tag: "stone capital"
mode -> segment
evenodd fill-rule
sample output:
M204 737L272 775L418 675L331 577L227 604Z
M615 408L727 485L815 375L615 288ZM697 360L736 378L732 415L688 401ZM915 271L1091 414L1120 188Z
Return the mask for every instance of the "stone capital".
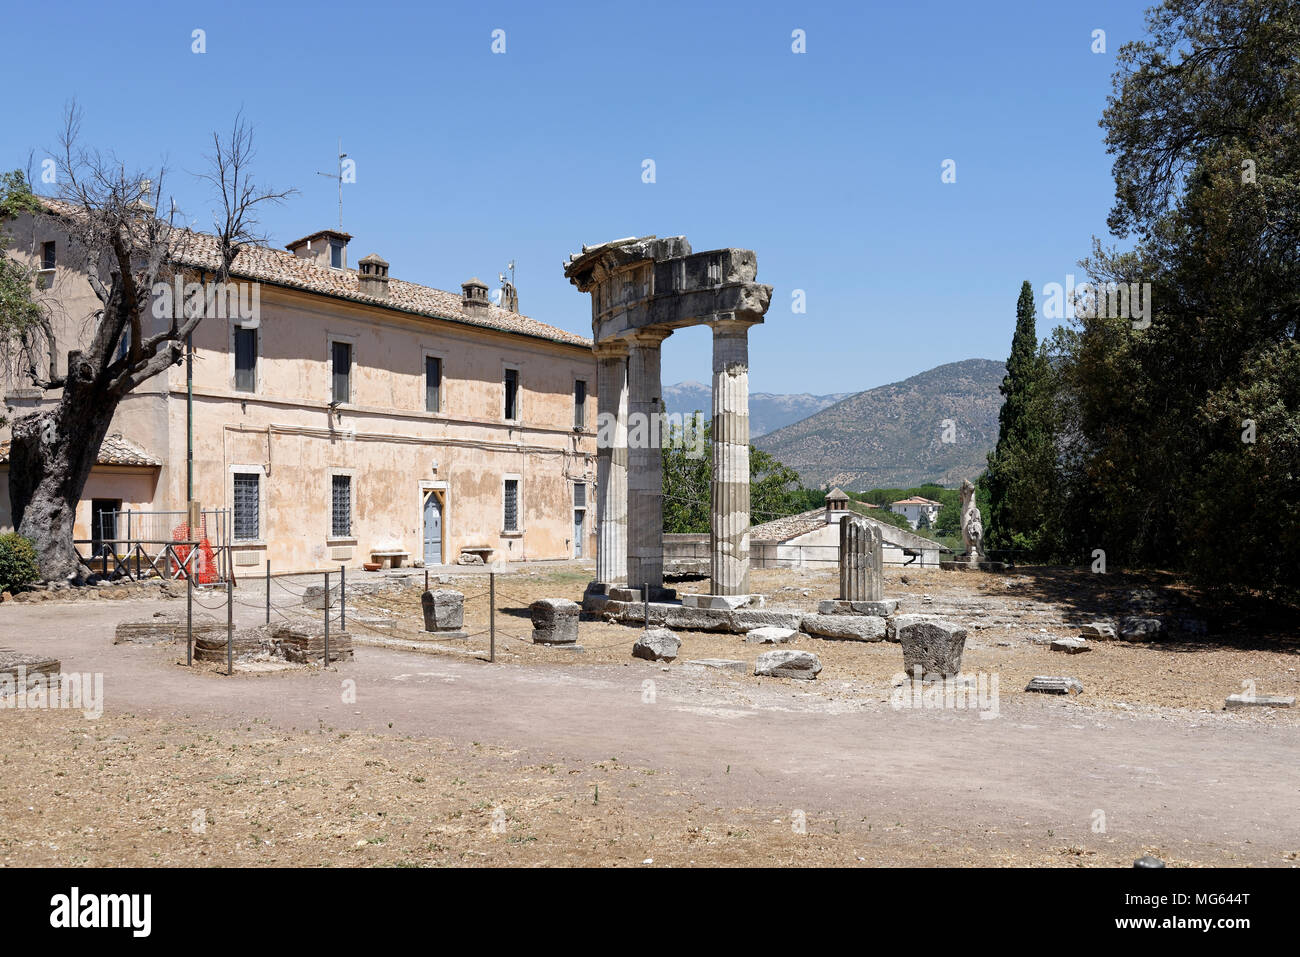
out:
M620 340L609 340L593 344L593 353L598 360L607 360L626 359L629 351L627 345Z

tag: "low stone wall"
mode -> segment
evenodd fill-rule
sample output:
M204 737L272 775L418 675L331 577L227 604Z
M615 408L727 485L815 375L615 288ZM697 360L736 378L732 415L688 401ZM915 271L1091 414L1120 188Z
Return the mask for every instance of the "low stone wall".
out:
M107 581L79 586L74 586L62 583L36 585L26 590L14 593L8 592L0 593L0 601L29 602L56 601L130 600L134 599L153 600L184 597L186 592L185 580L169 580L149 579L144 581Z

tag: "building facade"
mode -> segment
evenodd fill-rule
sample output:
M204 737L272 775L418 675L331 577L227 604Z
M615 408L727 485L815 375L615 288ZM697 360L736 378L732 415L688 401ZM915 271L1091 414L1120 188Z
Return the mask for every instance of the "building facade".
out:
M596 448L596 365L588 339L519 314L513 289L502 300L513 309L490 304L485 284L470 279L458 295L390 278L388 263L372 254L349 266L350 235L326 229L280 249L246 249L235 262L233 288L213 292L203 284L218 262L214 237L186 234L184 279L203 288L205 316L193 335L192 388L186 363L174 366L124 399L112 426L116 448L133 450L129 466L103 462L94 470L78 513L76 538L89 540L101 533L92 516L119 509L181 513L191 497L204 507L227 509L235 574L310 570L365 562L454 563L466 555L511 562L593 556L595 511L590 507ZM41 216L8 224L16 243L6 252L39 268L37 286L57 321L54 363L65 365L68 348L87 335L97 303L56 218ZM11 363L3 386L11 420L58 397L38 393ZM0 526L10 524L7 463L0 463ZM167 316L173 292L155 293L155 317ZM197 302L181 285L175 300Z

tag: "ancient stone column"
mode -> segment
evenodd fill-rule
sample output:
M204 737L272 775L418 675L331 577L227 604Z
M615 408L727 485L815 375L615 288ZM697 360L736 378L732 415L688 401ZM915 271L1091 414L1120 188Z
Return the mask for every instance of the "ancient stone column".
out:
M628 586L636 589L647 583L653 590L663 586L663 513L662 452L659 433L661 404L661 344L670 332L663 330L653 330L628 337L628 467L627 490L628 513L627 566Z
M711 551L712 595L741 595L749 593L749 552L750 494L748 388L748 323L730 320L709 323L713 330L712 426Z
M839 531L840 583L839 600L852 602L883 601L882 567L883 563L883 544L881 530L871 522L846 516L841 519Z
M628 455L627 442L628 386L627 351L621 344L613 343L596 347L598 361L597 506L598 536L596 562L596 581L605 585L626 583L627 579L628 539Z

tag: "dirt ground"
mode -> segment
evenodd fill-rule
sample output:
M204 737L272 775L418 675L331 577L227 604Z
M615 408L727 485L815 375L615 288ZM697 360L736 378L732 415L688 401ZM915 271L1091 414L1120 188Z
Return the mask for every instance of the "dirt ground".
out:
M1300 864L1295 711L1223 712L1223 698L1252 678L1261 694L1295 694L1300 653L1293 635L1228 631L1162 644L1097 643L1087 655L1048 652L1043 639L1075 633L1077 622L1126 613L1135 605L1182 609L1178 584L1152 578L889 571L886 591L910 611L963 611L971 630L964 670L1000 677L1000 720L952 710L898 710L890 706L891 679L902 667L898 646L800 639L825 665L817 682L768 679L687 666L693 657L755 658L762 649L736 636L684 633L682 655L672 666L630 659L636 628L593 620L580 624L582 655L531 645L525 605L536 597L579 597L591 570L567 564L497 577L497 664L487 664L485 636L413 652L365 644L330 670L247 664L231 678L215 666L188 669L177 646L113 646L115 622L178 606L177 601L0 605L0 647L61 657L64 670L104 673L104 716L92 721L73 711L0 709L0 862L6 865L621 866L697 865L968 865L1125 866L1147 853L1177 864ZM415 627L418 592L350 603L354 634L392 643ZM771 606L812 608L836 589L832 574L756 571ZM1024 694L1027 677L1042 673L1079 676L1086 693L1070 700ZM461 575L448 583L467 593L467 630L487 627L486 578ZM264 599L249 582L235 608L240 624L256 624ZM297 581L273 590L277 614L292 614ZM705 590L706 582L681 582L681 590Z

